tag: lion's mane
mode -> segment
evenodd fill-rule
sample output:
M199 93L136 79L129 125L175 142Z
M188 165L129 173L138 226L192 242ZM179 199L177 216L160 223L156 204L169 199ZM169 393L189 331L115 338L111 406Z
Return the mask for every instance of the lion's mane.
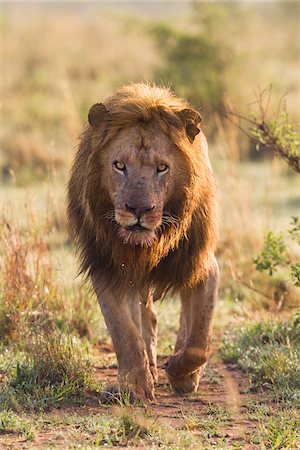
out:
M103 103L110 113L97 130L88 125L81 136L78 152L75 158L68 187L68 217L70 234L77 247L81 270L89 276L101 273L109 285L118 287L123 290L152 286L163 292L171 288L175 290L194 287L197 283L205 278L210 270L210 255L216 248L217 232L215 185L205 149L201 148L205 140L202 131L192 143L188 140L185 127L177 112L190 107L167 89L140 83L123 87ZM119 239L112 223L105 220L105 214L114 208L102 180L106 167L100 165L100 154L105 151L105 145L123 129L142 122L156 122L164 134L168 135L181 153L183 162L180 174L180 179L176 180L177 191L163 208L179 219L177 224L166 228L155 243L149 248L126 245Z

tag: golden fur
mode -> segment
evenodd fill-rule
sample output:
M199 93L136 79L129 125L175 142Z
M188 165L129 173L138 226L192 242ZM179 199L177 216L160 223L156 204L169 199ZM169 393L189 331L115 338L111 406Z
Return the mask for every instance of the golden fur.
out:
M206 277L210 270L211 253L215 251L217 239L217 228L215 184L208 160L205 137L197 128L199 120L194 120L196 113L182 100L177 98L167 89L140 83L123 87L105 101L103 105L91 109L89 119L91 124L96 123L103 107L103 119L99 125L94 127L89 124L81 136L79 148L75 158L68 187L68 213L70 234L78 249L82 272L90 276L99 272L103 274L108 284L122 289L152 287L163 293L171 288L177 290L194 287ZM105 220L105 215L114 208L106 187L106 178L105 153L107 146L120 132L138 124L159 127L160 132L171 139L178 151L181 169L176 182L176 188L163 209L178 219L177 223L166 227L150 247L125 245L117 235L116 230L110 221Z

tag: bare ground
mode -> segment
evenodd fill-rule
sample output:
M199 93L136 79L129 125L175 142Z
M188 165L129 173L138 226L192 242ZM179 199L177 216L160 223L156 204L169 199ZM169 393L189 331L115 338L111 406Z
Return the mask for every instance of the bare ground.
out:
M147 416L154 418L156 425L169 429L171 434L183 430L200 439L203 431L205 436L203 448L240 449L248 450L262 448L255 444L251 443L251 436L257 424L255 420L248 420L246 404L250 400L257 401L257 394L247 391L248 381L245 375L233 368L223 365L215 352L204 374L198 393L186 397L182 397L174 393L169 386L163 369L159 369L159 380L156 387L156 401L141 408L141 415L147 411ZM15 432L0 435L0 449L13 449L66 448L78 448L79 443L84 448L96 448L85 444L83 433L81 442L74 443L70 436L70 442L66 437L68 433L68 425L61 421L59 429L53 426L53 419L59 418L63 419L64 415L73 415L84 416L89 414L96 415L109 414L113 415L118 414L116 406L105 406L93 401L83 406L69 406L54 410L43 416L42 425L35 429L33 438L30 442ZM96 368L97 377L109 384L116 383L117 369L111 366L107 367ZM105 358L110 358L110 350L109 346L100 349L99 353ZM133 448L145 448L147 444L141 440L141 444L137 443ZM217 426L215 432L211 427L215 420ZM124 448L124 446L113 445L115 447ZM218 442L222 442L219 446L214 447ZM35 420L35 415L30 417ZM137 411L140 407L135 407Z

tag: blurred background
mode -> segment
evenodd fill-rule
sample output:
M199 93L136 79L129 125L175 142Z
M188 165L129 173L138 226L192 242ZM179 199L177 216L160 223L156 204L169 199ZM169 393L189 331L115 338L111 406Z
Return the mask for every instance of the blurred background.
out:
M65 189L72 160L91 105L103 99L122 84L139 81L148 81L169 86L180 96L187 98L202 113L204 130L208 138L211 158L218 184L221 209L220 243L218 254L222 273L218 314L226 321L225 311L244 317L255 312L287 310L297 305L297 289L287 278L286 273L278 271L272 277L257 271L253 260L260 251L266 230L286 231L292 216L299 214L300 194L299 176L282 161L253 146L245 135L224 114L228 108L247 117L260 108L259 97L268 103L268 114L277 116L278 105L286 107L292 124L299 125L300 85L299 69L300 55L299 1L231 2L177 1L93 2L61 3L52 1L43 3L1 2L1 135L0 182L2 229L2 292L9 292L14 300L19 289L15 279L22 279L29 291L23 295L24 308L38 308L46 301L48 306L52 304L62 324L65 320L78 334L99 337L99 328L103 327L99 314L92 313L97 306L76 275L75 258L66 234ZM43 277L48 289L38 290L40 274L26 262L38 258L50 278ZM23 249L24 273L20 275L20 265L13 257ZM2 317L12 314L6 302L2 309ZM22 319L12 316L9 333L13 336L14 322Z

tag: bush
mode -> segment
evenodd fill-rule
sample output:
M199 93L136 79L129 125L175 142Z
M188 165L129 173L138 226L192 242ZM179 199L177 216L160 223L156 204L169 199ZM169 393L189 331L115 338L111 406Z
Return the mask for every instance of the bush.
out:
M292 252L288 252L287 239L284 239L282 232L276 235L270 230L265 237L263 248L259 256L254 259L257 270L262 271L267 271L271 277L276 270L281 267L288 267L290 272L289 276L291 280L296 287L300 287L300 264L294 260ZM290 238L300 246L300 222L299 217L292 217L291 227L288 231Z
M229 59L229 53L223 38L215 31L220 25L220 17L219 12L225 12L220 6L216 9L212 6L199 5L194 8L194 21L197 25L191 25L188 30L177 30L165 24L154 25L153 31L163 57L164 62L157 71L156 78L158 82L162 81L169 85L181 96L188 99L193 105L203 111L206 118L224 108L223 99L224 89L224 75Z

